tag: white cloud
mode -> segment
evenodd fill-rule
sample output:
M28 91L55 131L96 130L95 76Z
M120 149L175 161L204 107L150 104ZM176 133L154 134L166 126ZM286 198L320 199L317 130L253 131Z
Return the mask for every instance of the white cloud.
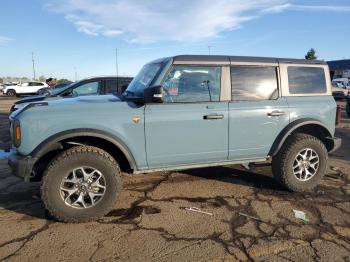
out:
M8 37L4 36L0 36L0 45L6 45L13 41L15 39Z
M256 18L261 15L262 10L285 4L287 0L178 0L174 1L154 0L63 0L51 0L47 7L51 11L65 14L66 19L74 24L78 31L90 35L101 35L113 37L117 36L131 42L142 42L146 43L160 41L195 41L218 36L221 32L233 30L238 28L245 22Z
M291 9L302 11L319 11L338 12L350 12L350 6L345 6L327 5L321 5L317 6L307 5L291 5Z
M289 3L284 3L286 4L276 5L275 5L271 7L265 8L263 11L262 9L262 13L279 13L291 8L292 5Z
M240 28L244 22L272 13L279 13L286 10L309 11L350 11L350 6L341 7L337 6L323 6L293 5L291 0L178 0L170 1L156 0L47 0L51 2L45 6L51 11L64 14L67 20L74 24L78 31L93 36L121 37L127 41L140 43L150 43L160 41L177 41L181 42L198 41L209 38L218 37L222 33Z

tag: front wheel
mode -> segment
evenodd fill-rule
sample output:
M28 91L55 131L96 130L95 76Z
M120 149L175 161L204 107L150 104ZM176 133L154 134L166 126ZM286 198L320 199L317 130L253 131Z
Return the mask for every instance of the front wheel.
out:
M78 146L66 150L53 160L45 172L41 189L42 199L45 206L49 213L59 221L68 222L85 222L94 220L107 214L113 207L122 188L122 184L119 167L115 160L106 152L98 148L90 146Z
M297 133L288 138L278 153L273 159L272 166L273 173L278 182L290 190L297 192L308 192L315 188L322 179L326 171L328 155L327 150L322 142L317 138L307 134Z

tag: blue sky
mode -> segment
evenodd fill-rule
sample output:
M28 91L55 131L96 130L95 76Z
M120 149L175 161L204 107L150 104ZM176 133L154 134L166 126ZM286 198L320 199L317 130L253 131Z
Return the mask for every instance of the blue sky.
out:
M302 58L309 48L314 47L320 59L331 60L350 58L350 0L325 1L317 0L309 1L287 0L186 0L167 1L157 0L1 0L0 25L0 76L23 76L32 77L31 52L35 55L37 75L74 79L75 67L79 78L95 75L115 74L115 48L118 48L119 73L123 75L135 75L144 63L157 58L179 54L208 54L208 45L211 45L211 54L218 54Z

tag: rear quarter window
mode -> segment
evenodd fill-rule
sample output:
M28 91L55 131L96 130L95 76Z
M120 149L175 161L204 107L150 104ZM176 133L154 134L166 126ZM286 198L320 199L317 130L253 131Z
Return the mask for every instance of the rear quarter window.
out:
M327 89L324 69L320 67L307 67L289 66L288 69L289 94L305 94L322 93L326 93Z

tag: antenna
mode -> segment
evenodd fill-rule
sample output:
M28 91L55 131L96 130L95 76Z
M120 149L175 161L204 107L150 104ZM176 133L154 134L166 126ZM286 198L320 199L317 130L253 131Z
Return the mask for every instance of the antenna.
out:
M118 78L118 50L116 47L116 54L115 52L116 60L116 75Z

